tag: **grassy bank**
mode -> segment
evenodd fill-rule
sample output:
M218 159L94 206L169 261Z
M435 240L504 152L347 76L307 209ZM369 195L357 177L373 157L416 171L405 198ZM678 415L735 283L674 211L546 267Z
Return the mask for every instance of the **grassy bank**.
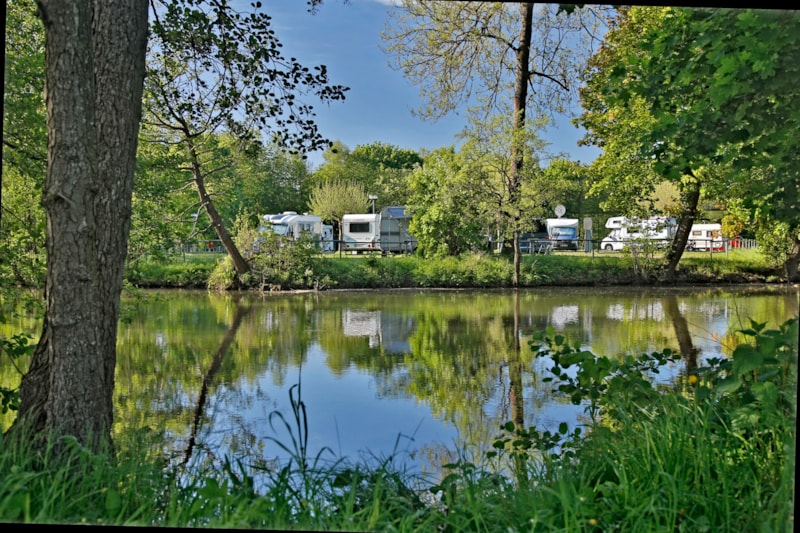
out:
M510 256L486 254L469 254L462 257L424 258L413 256L397 256L329 254L323 256L300 253L296 256L262 257L255 261L252 272L245 281L246 287L259 290L400 288L405 287L434 288L496 288L513 286L513 262ZM635 257L630 254L601 252L564 252L544 255L524 255L521 262L520 287L557 286L598 286L639 284L648 285L658 284L662 278L661 256ZM141 287L167 287L227 289L233 287L234 274L229 259L219 254L194 254L179 257L167 262L141 262L127 272L127 280ZM678 283L727 283L781 282L780 273L771 268L755 250L736 250L726 253L686 252L678 268Z
M449 475L437 481L410 475L390 460L356 464L341 462L321 464L305 454L302 438L284 444L295 454L292 462L264 471L257 456L232 464L224 471L185 470L162 460L156 442L117 442L116 454L94 455L71 443L67 455L34 454L26 443L0 442L0 521L15 522L229 528L371 531L542 531L626 531L636 532L711 531L793 531L796 388L798 337L797 318L772 331L755 324L744 332L752 341L737 348L731 359L710 362L677 383L657 386L650 383L651 370L680 357L667 351L618 362L569 346L550 332L538 335L532 351L555 362L551 372L561 392L587 407L588 425L580 432L561 427L555 434L508 423L498 429L494 450L483 457L467 457L447 467ZM305 423L305 406L298 400L293 403L298 438ZM257 487L251 475L259 469L271 482Z

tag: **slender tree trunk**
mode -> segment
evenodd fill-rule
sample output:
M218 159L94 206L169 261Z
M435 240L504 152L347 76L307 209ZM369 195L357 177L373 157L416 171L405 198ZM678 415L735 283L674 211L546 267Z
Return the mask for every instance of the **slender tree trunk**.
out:
M42 333L28 373L23 377L20 389L21 406L10 432L23 426L43 437L49 432L76 437L81 443L97 450L109 439L113 418L113 399L118 311L130 223L131 201L144 72L148 7L146 0L85 0L81 1L41 0L38 5L45 29L46 49L46 94L48 145L47 175L42 201L47 217L47 276L45 286L46 305Z
M206 189L204 177L195 148L190 142L189 147L192 169L192 177L202 205L209 217L212 225L223 246L233 263L234 268L240 277L250 271L250 266L241 254L226 228L222 219Z
M683 192L683 211L679 220L675 236L665 257L666 263L665 281L674 282L676 273L677 266L685 249L691 229L696 217L700 194L700 184L698 179L694 175L690 173L692 179L689 185L687 185Z
M800 236L798 236L797 229L793 229L794 233L792 237L792 243L791 248L784 266L786 271L787 281L791 282L796 281L800 281L800 277L798 274L798 263L800 263Z
M514 287L519 287L520 270L519 225L520 215L519 211L521 174L524 166L524 153L522 145L526 120L526 106L530 73L529 69L530 47L532 36L532 17L534 4L526 2L520 5L522 24L519 46L516 52L516 72L513 108L514 114L513 121L511 155L512 163L508 184L509 202L514 213L513 228L513 239L514 267L512 283Z

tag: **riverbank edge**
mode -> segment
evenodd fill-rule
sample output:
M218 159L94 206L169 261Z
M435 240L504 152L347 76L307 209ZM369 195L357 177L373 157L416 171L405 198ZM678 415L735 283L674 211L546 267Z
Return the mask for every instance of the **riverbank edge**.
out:
M342 291L408 290L491 290L554 288L664 288L759 286L764 287L786 287L795 288L800 287L800 282L789 281L772 275L744 274L727 274L720 276L709 276L693 274L677 277L676 281L651 280L653 281L623 279L616 281L597 281L583 282L555 280L533 284L522 284L516 287L510 284L484 285L477 284L473 285L463 284L457 286L437 285L371 286L341 285L319 288L278 288L272 287L268 290L261 290L257 287L242 287L222 289L209 288L207 281L178 283L171 281L140 280L132 284L139 289L188 289L209 290L213 292L292 293L312 293Z

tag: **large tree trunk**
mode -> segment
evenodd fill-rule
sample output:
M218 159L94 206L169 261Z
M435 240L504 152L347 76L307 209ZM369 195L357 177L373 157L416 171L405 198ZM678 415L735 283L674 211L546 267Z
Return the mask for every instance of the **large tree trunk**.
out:
M42 201L47 215L47 275L45 289L46 304L42 335L36 348L29 372L24 376L20 387L21 407L11 431L26 426L42 437L49 432L77 437L78 441L97 450L109 438L113 417L113 397L118 314L131 211L131 199L144 74L148 6L146 0L85 0L81 1L41 0L39 6L46 37L46 93L48 144L47 176Z
M665 280L672 283L675 279L677 266L685 249L691 229L696 217L700 194L700 185L698 179L694 176L690 174L693 178L683 191L683 211L679 220L675 236L667 253L665 258L666 262L666 267Z
M520 189L521 175L524 164L524 152L521 145L523 137L520 133L525 129L526 116L525 111L527 102L528 86L530 75L529 67L530 47L532 36L532 17L534 4L526 2L519 7L522 20L519 45L516 54L516 72L513 107L514 113L511 153L512 165L510 171L508 189L510 206L514 213L513 228L513 243L514 263L512 284L515 288L519 286L520 269L519 226Z

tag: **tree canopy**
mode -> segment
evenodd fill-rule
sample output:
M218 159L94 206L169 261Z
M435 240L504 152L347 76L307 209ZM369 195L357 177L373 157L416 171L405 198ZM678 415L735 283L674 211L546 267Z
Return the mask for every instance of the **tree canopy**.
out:
M796 136L786 134L798 125L798 64L800 60L800 39L796 30L800 17L796 11L681 8L636 6L624 9L617 25L608 33L603 48L592 59L581 98L585 111L578 122L589 130L587 141L607 149L599 164L616 170L623 186L630 185L633 195L651 191L664 178L678 185L683 194L684 210L677 236L669 255L668 271L673 272L679 260L704 186L744 194L753 208L783 220L797 220L798 161ZM752 168L770 168L767 181L753 180Z
M150 141L179 146L185 158L182 167L197 190L199 204L203 207L239 275L246 273L249 268L230 235L209 191L208 180L231 164L210 148L215 133L224 132L243 143L266 141L294 153L303 154L326 146L330 143L319 131L314 119L313 106L306 100L312 98L324 102L343 100L347 88L341 85L329 84L326 66L306 67L293 58L286 58L269 16L256 1L248 12L240 12L227 0L213 1L175 0L170 2L154 2L145 97L145 121Z

